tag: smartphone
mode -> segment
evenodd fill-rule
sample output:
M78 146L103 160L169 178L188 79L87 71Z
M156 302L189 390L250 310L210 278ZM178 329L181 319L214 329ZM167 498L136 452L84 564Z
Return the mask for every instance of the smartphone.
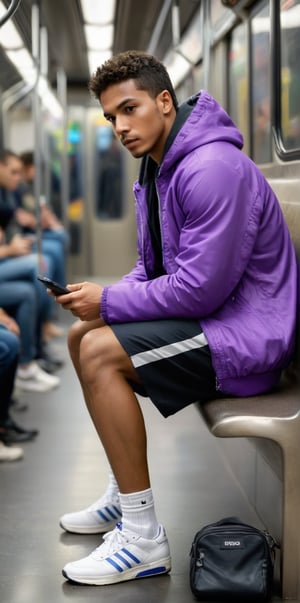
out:
M70 293L70 290L65 287L54 281L53 281L47 277L42 275L38 275L37 278L49 289L56 295L58 296L60 295L64 295Z

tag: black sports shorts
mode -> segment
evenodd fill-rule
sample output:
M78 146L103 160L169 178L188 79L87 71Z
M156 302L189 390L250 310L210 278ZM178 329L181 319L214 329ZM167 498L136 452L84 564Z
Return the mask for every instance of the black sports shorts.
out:
M216 387L216 377L212 364L210 351L204 334L197 320L191 319L172 319L165 320L134 322L109 325L122 346L130 358L138 374L142 384L131 384L136 392L143 396L149 397L164 417L175 413L188 405L197 401L201 402L219 397Z

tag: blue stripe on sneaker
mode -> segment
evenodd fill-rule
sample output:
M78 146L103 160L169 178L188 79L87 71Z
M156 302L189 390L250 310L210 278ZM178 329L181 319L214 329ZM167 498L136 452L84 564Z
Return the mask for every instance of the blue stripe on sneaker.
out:
M165 566L160 566L162 567L158 567L147 570L140 572L136 575L136 578L149 576L157 574L166 573L167 570Z
M108 522L112 520L110 519L114 519L116 520L118 519L118 515L114 514L108 506L103 509L102 511L101 509L97 510L98 515L105 521ZM108 518L107 516L104 512L104 511L108 514ZM119 514L120 516L120 513Z
M124 553L131 559L137 563L138 565L140 562L140 560L131 553L129 553L131 552L127 550L129 549L123 548L122 551Z
M129 568L133 567L132 566L127 559L126 559L119 553L115 553L115 557L117 557L121 561Z
M117 514L121 517L122 516L122 512L121 512L120 508L116 507L118 506L113 505L113 508Z
M112 565L119 573L122 573L124 571L122 567L116 563L113 559L108 557L107 559L106 557L106 561Z
M111 517L112 518L117 520L118 518L118 516L112 512L110 508L109 507L105 507L105 510Z
M108 522L112 519L110 518L108 518L101 510L97 510L98 515L106 522Z

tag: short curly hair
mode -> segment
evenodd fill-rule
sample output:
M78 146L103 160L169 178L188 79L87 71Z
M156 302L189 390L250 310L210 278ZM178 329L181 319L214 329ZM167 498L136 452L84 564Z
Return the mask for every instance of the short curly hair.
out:
M156 98L157 95L164 90L168 90L172 98L175 109L178 107L178 103L175 92L168 73L164 65L160 62L152 55L139 51L131 50L116 55L105 62L99 67L90 79L88 87L90 91L98 101L103 91L107 89L110 85L115 84L131 79L136 80L136 84L138 89L147 91L152 98Z

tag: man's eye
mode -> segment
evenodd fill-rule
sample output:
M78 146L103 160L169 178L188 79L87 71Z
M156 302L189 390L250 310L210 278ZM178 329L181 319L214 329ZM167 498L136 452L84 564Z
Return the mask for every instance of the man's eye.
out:
M131 113L135 108L134 106L126 106L125 108L125 112L127 113Z

